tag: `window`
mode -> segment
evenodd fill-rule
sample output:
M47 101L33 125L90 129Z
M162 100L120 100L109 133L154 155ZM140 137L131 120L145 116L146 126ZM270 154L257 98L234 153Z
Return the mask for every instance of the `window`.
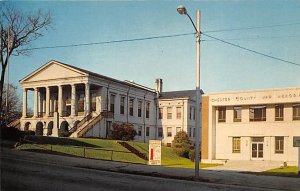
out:
M190 107L189 115L189 119L192 119L192 107Z
M275 121L283 121L284 117L283 118L284 112L284 106L282 105L275 105Z
M129 107L129 115L132 116L133 116L133 109L134 99L132 98L130 98L129 105L130 109Z
M300 120L300 104L294 104L293 107L293 120Z
M195 137L196 133L196 131L195 133L196 128L193 128L193 137Z
M193 108L193 120L195 120L196 113L195 108L194 106Z
M176 133L177 133L181 131L181 127L176 127Z
M218 122L226 122L226 107L218 107Z
M138 117L141 117L142 115L142 101L138 101Z
M176 117L177 119L181 119L181 107L176 107Z
M125 103L125 97L123 96L121 96L120 101L120 114L124 114L125 113L124 111L125 105L124 107Z
M172 107L168 107L167 110L167 119L172 119Z
M110 96L110 111L114 113L115 101L115 96L116 95L112 94Z
M158 128L158 137L163 137L163 128Z
M188 131L189 137L193 136L190 134L192 134L192 130L193 129L189 128L189 133Z
M233 108L234 112L234 117L233 121L236 122L241 122L241 109L243 108L239 107L235 107Z
M93 92L91 95L91 111L96 111L96 93Z
M78 98L78 110L77 108L78 112L84 112L84 105L85 95L82 93L81 93L77 96ZM55 112L56 111L58 111L58 104L56 104Z
M159 108L159 119L163 119L163 108Z
M172 127L167 127L167 137L172 137Z
M284 152L284 137L275 137L275 153L278 154L283 154Z
M266 121L266 106L250 106L249 113L250 111L249 118L250 116L250 121Z
M232 152L235 153L240 153L240 137L233 137L232 142Z
M147 102L146 105L146 118L149 118L150 114L150 102Z
M142 134L142 126L139 126L138 129L138 136L141 136Z
M149 136L150 132L150 127L146 127L146 136Z

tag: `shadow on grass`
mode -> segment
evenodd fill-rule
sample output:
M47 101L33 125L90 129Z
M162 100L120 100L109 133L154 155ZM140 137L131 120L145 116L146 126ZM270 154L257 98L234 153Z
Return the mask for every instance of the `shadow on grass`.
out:
M61 152L48 150L36 149L26 149L22 151L26 151L40 153L49 154L63 156L74 157L85 158L82 156L71 154Z
M82 141L70 138L66 138L60 137L62 138L57 137L53 137L37 136L25 136L24 138L26 144L26 140L29 143L42 144L59 145L72 146L89 147L95 147L100 148L102 147L98 146L84 142L82 142Z

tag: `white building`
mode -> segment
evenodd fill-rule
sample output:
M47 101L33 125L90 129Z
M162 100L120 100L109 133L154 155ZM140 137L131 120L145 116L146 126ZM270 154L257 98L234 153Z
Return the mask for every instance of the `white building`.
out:
M202 162L210 163L221 162L225 160L255 160L280 161L295 164L298 156L297 148L293 146L293 136L300 136L300 87L291 88L264 90L234 92L210 94L202 96Z
M52 136L57 136L61 133L73 137L99 137L104 138L108 136L113 123L118 123L127 122L133 124L137 134L135 141L146 142L150 139L160 139L166 144L170 144L178 130L183 130L189 132L192 140L193 140L194 125L195 91L166 92L162 92L162 79L156 81L156 89L152 89L129 81L121 81L78 68L70 65L55 61L50 61L21 80L20 81L23 91L23 115L20 121L22 130L33 130L37 135ZM33 105L33 116L29 116L27 112L29 91L33 91L34 102ZM163 115L158 115L160 110ZM163 116L162 120L159 116Z

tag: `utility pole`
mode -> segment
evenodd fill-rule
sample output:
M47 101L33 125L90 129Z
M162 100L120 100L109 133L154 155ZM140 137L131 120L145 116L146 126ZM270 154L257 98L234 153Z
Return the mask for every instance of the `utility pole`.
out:
M199 146L200 142L200 123L199 125L200 119L199 121L200 115L200 33L200 12L201 11L197 10L196 17L197 26L196 46L196 52L197 56L196 57L196 122L195 129L196 127L195 151L195 177L198 178L199 178L199 154L200 150Z
M199 121L200 115L200 93L201 95L200 88L200 37L201 33L200 26L200 12L201 11L197 10L196 15L196 27L192 19L183 5L181 5L177 7L177 11L179 14L188 16L195 30L196 34L196 111L195 116L196 114L195 125L195 130L196 128L195 135L195 179L199 179L199 154L200 150L199 146L200 142L200 123L199 125L200 119Z

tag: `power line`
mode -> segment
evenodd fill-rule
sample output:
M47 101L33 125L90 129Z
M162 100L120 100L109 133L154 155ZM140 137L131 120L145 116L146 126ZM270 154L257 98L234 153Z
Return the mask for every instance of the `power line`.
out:
M181 34L169 35L160 36L156 36L140 38L130 39L117 40L109 41L96 42L88 43L73 44L67 45L48 46L42 47L37 47L25 49L21 49L18 51L24 51L35 50L46 49L63 48L73 47L84 46L96 45L107 44L115 43L128 42L138 41L149 40L155 39L170 38L174 37L185 36L194 34L196 33L185 33Z
M300 25L300 22L295 22L297 23L293 23L277 24L272 25L260 26L246 27L238 28L226 29L212 30L208 31L204 31L205 33L209 33L224 32L236 31L245 30L263 29L266 28L283 27L285 26Z
M225 40L249 40L264 39L274 39L289 38L299 38L300 36L300 35L292 35L288 36L264 36L250 37L240 38L236 38L222 39ZM200 41L216 41L218 40L208 39L204 39L202 40Z
M201 34L208 37L219 41L230 45L233 46L237 47L244 50L257 54L270 58L281 61L287 63L292 64L298 66L300 66L300 64L298 64L294 62L289 61L279 58L265 54L251 49L240 46L226 41L212 36L206 34L202 32L201 33Z

